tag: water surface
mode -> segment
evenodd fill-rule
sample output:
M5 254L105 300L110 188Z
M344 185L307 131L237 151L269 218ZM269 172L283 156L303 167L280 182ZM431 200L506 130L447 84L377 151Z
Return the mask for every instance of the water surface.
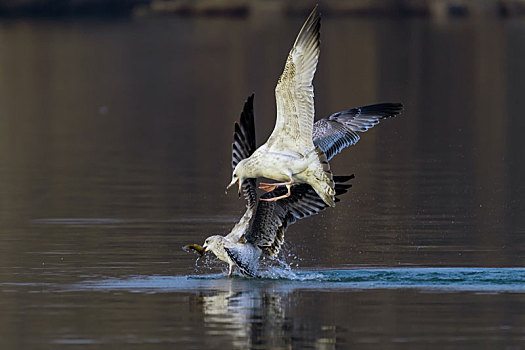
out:
M516 21L454 21L446 23L406 19L323 18L321 59L315 81L317 114L322 116L351 107L386 101L405 103L405 113L367 132L359 143L332 161L334 174L356 174L353 186L337 207L289 228L282 258L292 269L258 281L224 277L225 266L209 258L201 261L179 248L187 243L202 243L207 235L228 232L243 211L244 203L223 190L230 178L231 131L246 97L254 91L258 143L266 138L274 124L273 88L302 19L263 17L241 20L176 18L106 21L0 21L0 344L7 349L63 348L220 349L240 348L471 349L523 349L524 337L525 195L524 137L525 23Z

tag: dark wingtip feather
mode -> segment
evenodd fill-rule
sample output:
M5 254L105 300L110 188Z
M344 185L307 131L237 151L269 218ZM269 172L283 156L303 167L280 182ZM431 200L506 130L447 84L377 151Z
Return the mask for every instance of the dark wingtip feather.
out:
M379 117L378 120L384 119L398 115L402 112L404 108L403 104L399 103L379 103L381 104L376 104L364 106L359 107L346 110L335 113L328 117L329 120L338 120L345 117L351 116L352 118L356 118L368 116L374 116ZM344 122L346 118L341 121Z
M346 176L334 176L333 178L335 183L335 187L336 197L342 195L342 194L347 193L348 189L352 187L352 184L346 184L344 183L348 181L355 178L354 174Z
M387 117L391 117L400 114L403 109L403 104L399 103L382 103L360 107L358 109L361 114L368 115L376 114L380 116Z
M343 190L351 188L354 185L350 184L338 184L336 185L337 187L338 188Z
M318 11L318 5L316 5L304 23L298 35L294 44L294 47L310 41L313 37L315 46L319 46L320 40L320 14Z
M344 185L339 184L335 186L335 192L336 198L341 195L347 193L349 188L353 187L352 186L351 184L345 185Z
M254 92L246 100L240 117L240 121L234 123L234 141L232 145L232 167L234 168L241 160L249 157L255 150L256 146L254 116L253 108Z
M351 174L353 175L343 176L333 176L333 179L336 184L341 184L345 182L355 178L355 174Z
M240 117L240 121L234 123L234 134L232 146L232 168L234 169L240 161L249 157L256 149L254 116L253 106L254 96L253 92L246 100ZM256 194L255 179L249 179L243 183L242 188L244 195L249 207L254 208L256 204L257 192Z

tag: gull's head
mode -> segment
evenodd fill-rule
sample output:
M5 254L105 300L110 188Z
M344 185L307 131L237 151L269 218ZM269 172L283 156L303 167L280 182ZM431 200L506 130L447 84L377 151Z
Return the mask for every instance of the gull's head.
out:
M226 190L227 190L231 187L237 183L238 183L238 191L239 197L241 194L242 185L247 176L244 176L245 164L246 164L245 160L241 160L243 161L239 162L233 171L232 175L232 179L230 183L227 187Z
M209 237L205 240L205 241L202 247L204 248L204 252L211 251L215 253L222 245L224 237L220 235L214 235Z

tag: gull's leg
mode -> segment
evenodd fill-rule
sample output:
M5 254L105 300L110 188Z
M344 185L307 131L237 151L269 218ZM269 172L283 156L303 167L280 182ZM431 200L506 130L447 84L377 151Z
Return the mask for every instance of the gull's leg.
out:
M280 186L287 186L294 184L294 181L292 177L291 181L287 182L275 183L262 183L262 181L259 185L259 189L261 189L267 192L270 192Z
M274 184L260 183L258 188L264 190L266 192L270 192L276 189L278 186Z
M233 265L229 265L229 270L228 277L231 277L233 268Z
M288 184L286 185L288 192L284 195L276 197L265 199L267 198L260 198L261 201L273 202L278 200L281 199L289 197L291 195L291 191L290 190L293 183L292 184Z

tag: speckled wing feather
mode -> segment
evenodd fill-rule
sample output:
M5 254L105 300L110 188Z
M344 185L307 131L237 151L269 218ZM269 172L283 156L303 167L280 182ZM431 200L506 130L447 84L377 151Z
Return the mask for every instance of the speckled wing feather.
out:
M254 116L253 102L255 94L251 94L245 102L240 118L240 122L235 124L234 137L232 147L232 169L242 160L249 157L255 151L256 147ZM247 209L244 215L227 236L228 240L235 241L240 239L247 230L256 208L257 199L256 184L256 179L247 179L243 182L242 191L247 202Z
M304 184L299 184L292 187L290 196L286 198L273 202L259 201L252 223L245 237L247 242L251 243L258 246L268 255L273 256L277 255L284 241L284 233L289 226L296 222L297 219L302 219L317 214L327 208L327 204L319 197L310 185ZM346 193L352 185L344 183L355 176L334 176L336 196ZM286 188L280 187L273 191L262 196L262 198L271 198L282 195L287 192ZM340 200L336 198L336 202Z
M278 81L275 91L277 110L277 115L275 127L266 144L269 150L277 152L284 149L297 152L303 155L314 148L312 141L312 132L314 116L314 92L312 82L315 73L320 51L319 29L320 25L320 17L316 6L302 27L292 48L287 58L283 72Z
M359 133L365 132L369 129L378 124L381 120L396 116L402 111L404 105L397 103L383 103L350 109L333 114L327 118L324 118L316 122L313 127L313 142L315 146L319 146L326 155L328 161L343 149L358 142L360 138Z

